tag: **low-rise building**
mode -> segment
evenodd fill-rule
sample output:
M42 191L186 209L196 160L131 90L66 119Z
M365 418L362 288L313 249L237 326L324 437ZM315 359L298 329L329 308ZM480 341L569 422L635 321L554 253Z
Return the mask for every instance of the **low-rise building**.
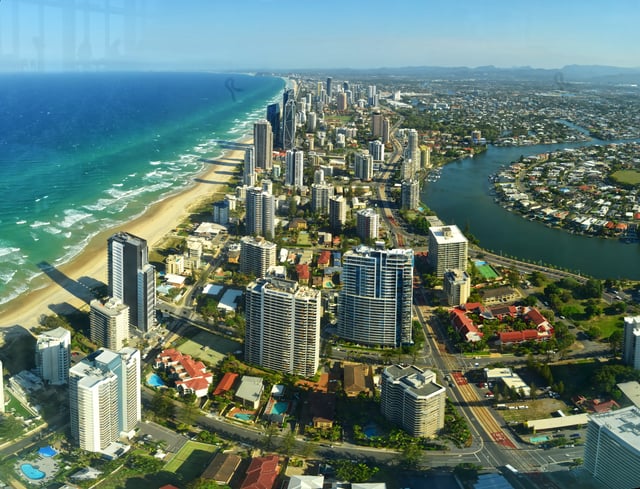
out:
M264 389L263 380L258 377L244 375L241 379L241 383L236 392L236 399L240 401L245 406L255 410L259 407L261 396Z

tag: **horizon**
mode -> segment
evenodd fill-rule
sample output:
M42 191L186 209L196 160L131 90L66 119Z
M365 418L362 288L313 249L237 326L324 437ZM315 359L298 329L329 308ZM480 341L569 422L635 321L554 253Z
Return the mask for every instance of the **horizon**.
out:
M640 40L634 21L640 14L640 5L630 0L622 0L606 10L595 0L557 4L549 0L514 7L512 2L498 0L482 10L471 0L460 0L455 6L442 2L427 3L409 0L394 5L382 0L342 3L337 0L326 0L321 4L301 4L288 0L241 0L231 3L194 0L187 5L168 4L157 0L97 0L91 3L68 5L62 0L14 0L0 3L0 71L89 71L93 70L140 71L208 71L239 72L272 71L389 70L422 67L519 69L524 68L558 70L571 65L640 69L640 61L633 50Z

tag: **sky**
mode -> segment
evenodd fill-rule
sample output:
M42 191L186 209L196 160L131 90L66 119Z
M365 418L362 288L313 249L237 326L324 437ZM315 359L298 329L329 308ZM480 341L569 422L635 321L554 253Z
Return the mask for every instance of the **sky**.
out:
M527 66L556 69L571 64L640 67L640 30L637 25L640 14L640 2L636 0L538 0L534 1L470 0L135 0L0 0L0 70L115 69L224 70L236 71L398 67L411 66ZM106 16L105 5L112 10Z

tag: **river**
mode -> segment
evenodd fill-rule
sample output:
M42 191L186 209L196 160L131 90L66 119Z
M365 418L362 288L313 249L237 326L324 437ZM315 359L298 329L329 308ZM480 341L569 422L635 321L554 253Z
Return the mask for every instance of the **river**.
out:
M601 279L627 279L640 280L640 244L626 244L614 239L606 239L572 234L564 230L551 228L539 222L527 220L518 214L509 212L496 203L491 193L492 185L488 178L500 168L518 159L521 155L528 156L570 147L574 148L587 145L614 143L594 140L589 142L517 147L488 147L487 151L474 157L455 161L444 166L439 179L433 183L425 181L421 196L422 200L444 223L457 225L462 230L468 225L471 233L478 238L482 248L516 258L567 269Z

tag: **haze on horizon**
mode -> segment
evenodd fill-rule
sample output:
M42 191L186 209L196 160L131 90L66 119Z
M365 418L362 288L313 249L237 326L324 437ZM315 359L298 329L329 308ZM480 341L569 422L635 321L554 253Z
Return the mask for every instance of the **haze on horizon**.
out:
M640 16L640 1L624 0L604 4L595 0L520 2L496 0L487 5L477 0L444 1L440 0L371 0L303 2L290 0L191 0L187 2L170 2L159 0L89 0L72 3L67 0L6 0L0 3L0 71L15 71L117 69L205 70L295 70L421 66L465 66L530 67L556 69L570 64L640 67L636 48L640 43L637 21Z

